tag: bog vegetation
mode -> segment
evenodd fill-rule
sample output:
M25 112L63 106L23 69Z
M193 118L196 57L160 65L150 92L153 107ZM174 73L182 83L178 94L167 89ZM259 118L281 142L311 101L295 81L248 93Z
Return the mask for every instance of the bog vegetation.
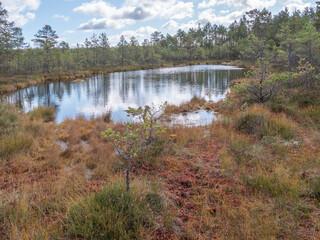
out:
M149 106L128 110L129 114L141 117L142 123L115 124L110 118L110 112L102 117L89 119L80 116L74 119L67 119L60 124L55 124L55 109L48 107L40 107L26 114L5 102L0 101L0 239L320 239L320 149L319 16L319 3L316 9L309 8L302 12L297 11L290 15L286 10L273 17L267 10L253 10L227 28L208 24L188 32L178 31L177 35L164 37L159 33L152 34L152 39L138 46L137 42L129 44L122 38L117 47L103 46L96 35L86 41L87 47L72 48L55 45L56 33L48 26L37 33L36 39L40 40L44 30L51 33L53 44L45 47L38 40L39 48L21 48L22 38L20 29L7 21L11 35L1 47L2 54L1 73L3 77L12 74L54 73L79 68L107 68L112 64L125 65L157 64L167 61L206 59L249 59L255 61L245 79L236 80L224 102L214 103L195 98L181 106L163 105L163 116L195 110L202 108L219 112L219 118L210 125L201 127L166 126L155 122L155 113ZM6 10L0 12L5 23Z

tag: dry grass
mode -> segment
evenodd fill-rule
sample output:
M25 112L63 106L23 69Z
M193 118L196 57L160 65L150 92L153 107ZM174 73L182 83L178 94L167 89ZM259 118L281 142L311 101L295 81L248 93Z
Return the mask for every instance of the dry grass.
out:
M51 107L39 106L38 108L32 111L27 114L28 116L31 120L35 120L47 122L54 121L55 117L55 113L56 111L55 109Z
M92 120L88 121L83 118L78 118L74 120L68 120L57 127L55 123L44 123L41 118L18 115L19 122L14 128L10 134L2 135L0 139L1 143L0 153L0 226L0 239L45 239L60 238L63 233L62 223L68 207L76 200L84 197L90 192L99 190L100 186L116 174L113 167L114 157L114 150L100 138L100 127L104 129L111 126L101 120Z
M215 221L221 235L217 238L228 239L275 239L279 238L298 239L319 239L319 211L317 198L318 194L317 187L319 182L317 176L320 172L320 148L317 131L313 126L318 112L315 106L298 109L290 104L285 106L296 112L276 111L271 112L264 106L258 105L248 106L242 115L234 114L227 114L228 118L223 119L213 124L212 135L225 145L221 155L221 165L225 175L246 185L254 191L250 198L246 197L241 199L241 204L237 206L232 202L228 201L222 202L217 211L217 215L210 221ZM305 120L309 118L309 122L294 118L302 112ZM312 121L307 113L314 117ZM309 125L313 128L305 128Z
M134 216L138 216L141 225L134 227L134 235L151 239L320 239L319 205L320 143L320 135L317 126L319 108L315 103L301 106L296 101L292 103L282 98L281 105L276 101L271 105L248 105L244 108L236 111L227 104L220 104L221 111L225 116L208 127L170 127L157 144L154 155L142 158L140 164L133 163L132 176L136 190L133 204L140 206L149 192L156 192L149 199L147 211L152 210L152 224L148 226L141 222L140 213L134 212ZM107 121L103 118L87 120L83 117L68 119L59 125L15 112L14 108L7 108L14 120L9 132L2 133L0 140L0 239L61 239L70 237L95 236L96 232L81 221L76 221L78 228L66 227L71 211L76 206L84 207L80 212L74 212L75 221L96 212L83 203L88 201L94 205L91 200L100 194L104 195L103 186L113 186L124 179L123 165L112 146L103 140L100 136L101 131L111 128L121 132L125 126ZM108 212L105 207L98 206L99 216L113 217L113 208ZM159 201L158 194L167 202L162 206ZM91 232L84 233L89 227ZM80 235L77 229L83 230ZM152 160L157 164L149 164Z
M263 106L259 105L255 105L250 107L242 114L237 118L236 123L236 128L249 134L254 134L260 137L269 136L279 136L286 140L294 139L297 128L297 125L293 122L288 119L285 114L271 114L268 109Z

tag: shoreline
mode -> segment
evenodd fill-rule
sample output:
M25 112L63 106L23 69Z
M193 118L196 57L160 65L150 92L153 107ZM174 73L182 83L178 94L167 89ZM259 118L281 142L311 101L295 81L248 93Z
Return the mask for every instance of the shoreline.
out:
M122 66L110 67L98 69L93 69L81 70L74 72L70 71L70 73L61 73L49 75L44 74L27 76L20 76L15 77L15 83L10 83L1 85L1 79L0 82L0 96L7 95L15 92L22 89L48 82L52 82L56 81L67 80L72 81L81 78L85 78L93 76L97 74L105 74L117 72L123 72L143 70L147 70L164 68L177 67L197 65L212 65L214 64L219 65L236 66L241 67L247 69L251 67L252 65L245 61L237 60L210 60L208 61L200 61L182 62L170 63L158 65L151 65L129 66Z

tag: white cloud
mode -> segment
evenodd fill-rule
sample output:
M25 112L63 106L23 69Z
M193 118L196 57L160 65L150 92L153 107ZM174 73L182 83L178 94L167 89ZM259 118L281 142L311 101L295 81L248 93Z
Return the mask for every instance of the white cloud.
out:
M56 14L52 17L63 20L64 21L68 21L71 19L69 18L71 17L62 15Z
M302 11L303 10L307 7L311 7L311 4L309 3L304 3L304 1L302 0L288 0L287 2L286 0L285 7L287 7L290 12L293 12L294 10L298 10Z
M121 20L112 20L107 18L103 18L99 19L94 18L85 23L80 24L77 29L80 30L88 30L107 29L120 29L127 25L135 24L134 23L134 21L129 19Z
M68 30L63 33L65 34L71 34L75 32L74 30Z
M198 26L199 22L196 20L192 20L188 22L180 25L179 28L183 30L189 30L191 28L195 28Z
M35 18L35 14L30 12L27 12L25 15L26 19L33 20Z
M188 17L192 17L193 15L193 3L191 2L186 3L182 2L178 2L178 3L168 9L163 9L162 15L160 12L160 16L165 17L163 18L180 19L184 19Z
M117 8L113 7L105 1L98 0L96 1L88 2L84 3L80 6L73 9L74 12L81 13L89 15L100 16L105 17L108 15L113 14L116 9Z
M62 43L60 42L65 41L68 39L64 38L60 38L56 39L58 43Z
M212 9L208 9L199 13L198 19L198 23L205 24L208 22L215 24L229 24L233 22L235 21L233 20L237 20L246 12L242 11L235 11L223 16L218 16L214 14Z
M15 22L17 26L22 26L26 24L29 20L33 20L35 18L35 14L31 12L30 11L39 9L40 4L41 0L2 0L3 7L9 12L9 18L10 20Z
M208 8L220 5L226 5L230 7L238 8L240 10L247 9L247 10L255 8L266 8L274 6L276 4L276 0L203 0L200 4L199 2L198 8Z
M127 40L128 41L133 36L141 43L142 43L144 39L149 39L151 34L158 30L157 29L149 26L145 26L147 27L141 27L134 31L124 31L119 34L108 37L111 44L116 45L119 41L122 34Z
M79 26L79 29L83 29L83 25L87 28L91 27L96 30L95 26L110 28L120 28L126 25L139 20L150 20L158 17L168 19L184 19L193 16L194 8L193 1L187 2L180 0L126 0L122 6L118 8L103 0L96 0L84 3L80 6L73 9L74 12L99 17L102 19L93 18L88 22Z
M212 24L220 24L224 25L225 24L229 24L242 17L243 14L245 14L245 11L235 11L223 16L218 16L215 14L213 9L208 9L203 11L198 14L198 19L196 20L192 20L186 23L180 24L175 25L173 29L181 29L187 31L191 28L197 28L199 24L203 26L209 22ZM164 28L167 24L170 25L169 22L163 25Z
M169 20L169 21L162 25L162 28L166 30L174 30L178 29L179 24L175 21L173 20Z

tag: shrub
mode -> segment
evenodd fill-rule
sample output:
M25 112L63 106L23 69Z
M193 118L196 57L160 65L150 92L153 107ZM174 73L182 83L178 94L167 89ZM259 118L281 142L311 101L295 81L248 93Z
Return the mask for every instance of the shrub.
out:
M298 63L297 71L299 72L294 75L301 77L301 83L304 84L307 89L309 89L310 85L314 85L316 81L315 72L315 67L311 65L311 63L305 60L307 59L304 58L300 58L300 60Z
M29 112L28 115L31 120L41 120L45 122L47 122L54 121L55 117L55 109L51 107L39 106L38 108L33 110L34 111Z
M7 134L11 133L17 125L18 123L19 118L18 117L18 113L14 107L8 104L4 103L0 103L0 135Z
M81 202L76 204L70 208L67 215L66 226L69 237L74 237L88 239L143 239L143 230L152 227L153 223L153 217L156 212L159 213L163 210L163 202L161 196L155 192L147 193L143 191L138 191L136 187L133 187L129 193L123 184L119 183L112 184L114 185L108 184L104 190L86 198Z
M266 69L261 69L257 72L252 71L248 71L246 74L247 79L240 84L234 86L234 90L237 96L241 98L243 101L260 103L264 103L268 101L274 97L278 95L284 84L288 80L288 76L285 74L276 74L278 75L270 74L265 74L267 73ZM266 67L266 63L263 63L262 66ZM261 59L257 61L260 62L265 60Z
M138 157L138 151L141 146L144 148L150 148L155 141L155 140L161 133L165 133L166 129L157 124L157 120L161 111L163 110L166 105L166 102L157 109L154 107L145 106L144 108L140 107L136 109L134 108L130 108L127 110L128 116L134 117L140 120L140 128L136 126L133 122L126 122L126 129L124 133L117 132L110 128L106 131L102 132L101 135L109 141L111 142L117 152L127 163L126 175L127 187L127 191L131 190L130 189L130 176L131 164L132 160Z

